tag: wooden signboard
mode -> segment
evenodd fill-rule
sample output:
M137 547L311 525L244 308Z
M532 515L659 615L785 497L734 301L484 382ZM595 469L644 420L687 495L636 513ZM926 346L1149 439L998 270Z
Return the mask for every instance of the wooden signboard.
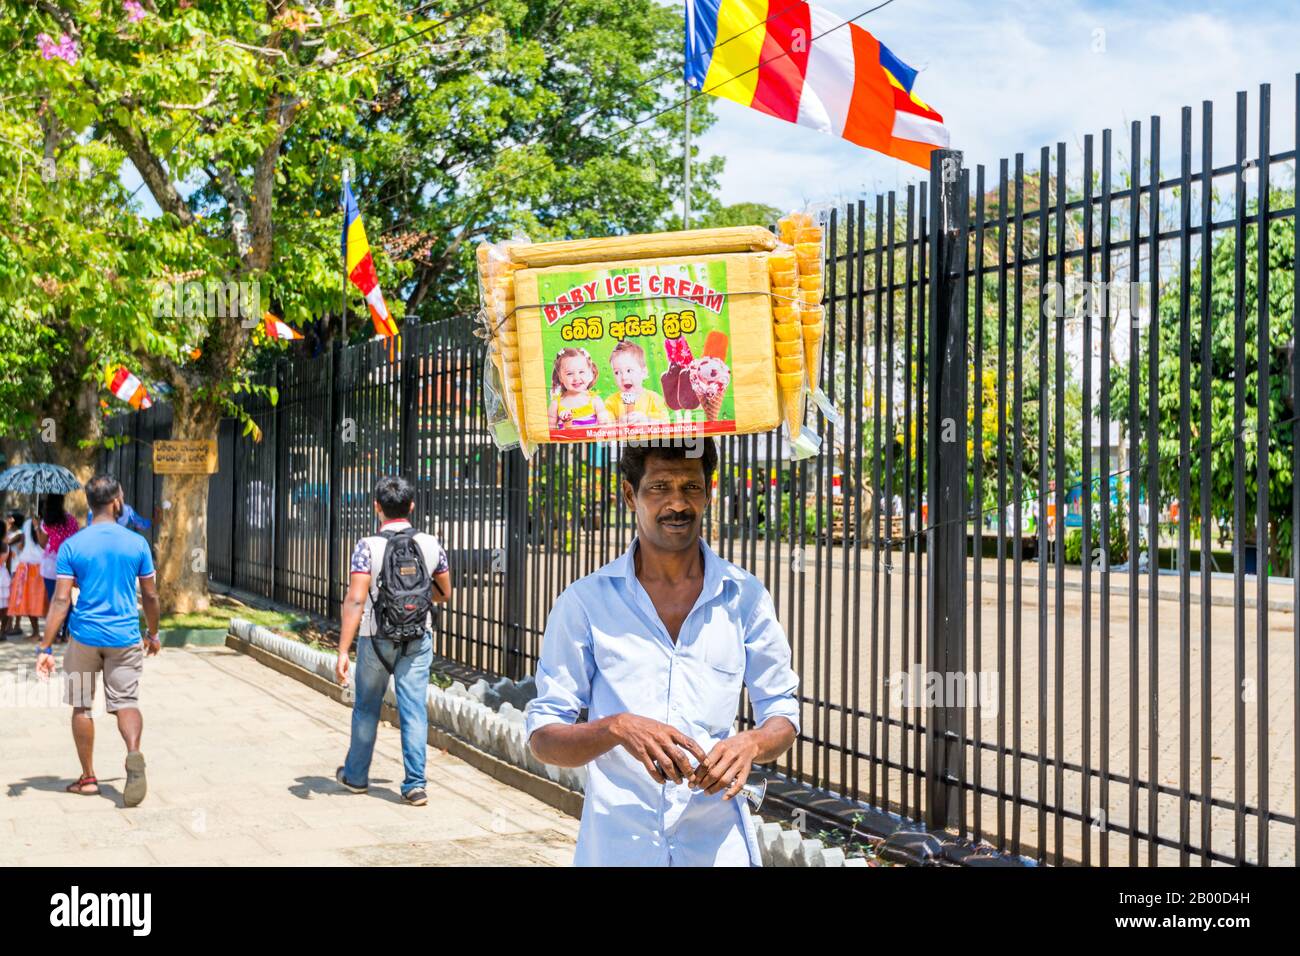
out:
M166 475L197 474L215 474L218 468L217 440L195 440L183 441L161 440L154 443L153 466L155 474Z

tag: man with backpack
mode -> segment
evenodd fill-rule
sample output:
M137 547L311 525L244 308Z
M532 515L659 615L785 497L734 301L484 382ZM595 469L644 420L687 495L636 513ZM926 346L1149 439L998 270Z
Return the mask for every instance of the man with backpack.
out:
M352 554L349 590L343 602L336 674L340 684L348 683L349 651L358 635L351 741L345 763L336 772L336 781L354 793L366 792L384 693L390 676L394 678L405 774L401 789L403 800L416 807L427 804L425 770L428 727L426 698L432 654L432 605L446 603L451 593L447 554L435 536L415 531L409 520L414 510L414 487L402 476L381 477L375 488L375 512L381 523L379 533L359 540Z

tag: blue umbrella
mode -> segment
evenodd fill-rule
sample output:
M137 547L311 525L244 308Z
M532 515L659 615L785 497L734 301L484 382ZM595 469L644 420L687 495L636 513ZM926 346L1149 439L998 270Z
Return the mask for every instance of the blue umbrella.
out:
M47 463L25 463L10 468L0 473L0 491L7 491L32 495L43 494L66 494L82 487L71 471L61 466Z

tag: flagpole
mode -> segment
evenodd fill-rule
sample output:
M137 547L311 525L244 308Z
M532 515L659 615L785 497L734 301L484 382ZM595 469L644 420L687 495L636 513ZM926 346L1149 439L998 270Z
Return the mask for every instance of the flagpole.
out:
M684 190L683 213L683 229L690 229L691 207L691 103L694 96L688 80L686 85L687 95L685 102L684 155Z
M347 220L346 206L344 203L343 216L343 240L342 249L343 253L342 274L341 315L341 337L343 346L347 346L347 287L348 283L347 268ZM350 181L350 167L345 157L342 165L341 178L344 187L341 191L341 198Z

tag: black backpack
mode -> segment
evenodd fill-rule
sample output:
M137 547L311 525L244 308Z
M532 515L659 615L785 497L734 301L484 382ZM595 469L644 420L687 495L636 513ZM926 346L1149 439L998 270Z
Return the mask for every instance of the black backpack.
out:
M381 567L376 582L376 592L373 600L375 637L398 644L398 657L405 652L406 644L423 636L433 607L431 588L434 584L426 564L423 553L417 542L415 528L409 527L397 531L383 532L386 544ZM380 661L390 673L395 669L396 656L391 666L380 652Z

